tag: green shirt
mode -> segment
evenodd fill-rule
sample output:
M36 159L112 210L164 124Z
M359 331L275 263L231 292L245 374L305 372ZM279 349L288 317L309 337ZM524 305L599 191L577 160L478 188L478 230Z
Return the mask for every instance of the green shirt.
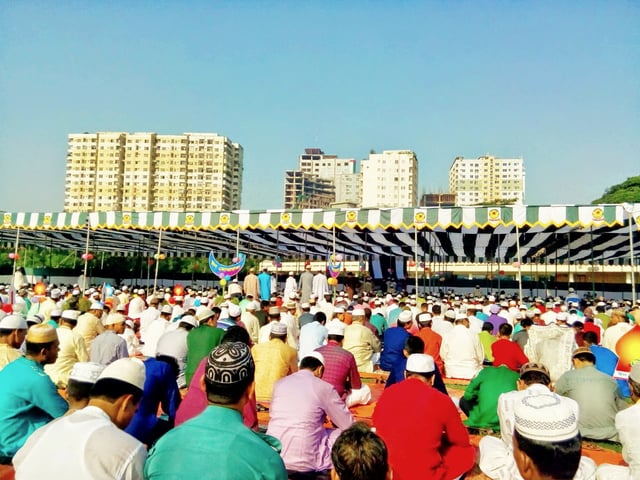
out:
M201 414L165 434L152 449L145 465L144 479L204 479L229 480L287 480L287 473L280 455L256 433L243 425L242 415L236 410L210 404Z
M504 365L497 367L486 367L480 371L476 377L471 380L464 394L464 399L474 404L469 413L469 418L463 422L466 426L477 428L489 428L495 431L500 430L500 424L497 410L498 400L499 396L504 393L516 390L519 374L511 370Z
M187 362L185 372L186 384L190 384L192 377L196 370L201 360L210 353L212 349L219 345L224 334L222 329L204 324L190 331L187 336Z
M59 395L56 387L44 370L41 364L31 359L24 357L20 357L10 363L0 371L0 456L13 457L17 451L34 431L54 419L63 415L68 409L68 403Z

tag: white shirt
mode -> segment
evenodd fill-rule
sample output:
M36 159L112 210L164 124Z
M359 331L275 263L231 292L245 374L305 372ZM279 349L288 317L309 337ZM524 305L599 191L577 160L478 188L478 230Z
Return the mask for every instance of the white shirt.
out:
M143 478L143 470L147 452L143 444L114 425L108 415L100 407L88 406L83 409L53 421L32 434L24 445L17 453L13 461L17 479L50 478L58 478L96 480L110 479L119 480L138 480Z
M625 322L622 322L615 325L608 327L604 332L602 340L602 346L616 353L616 345L619 339L625 334L632 328L630 324Z
M155 307L151 306L140 314L139 318L140 322L140 340L146 343L146 334L147 330L153 321L159 318L161 312ZM130 313L128 318L134 318Z
M468 328L463 325L459 324L454 326L448 334L443 337L440 354L445 364L446 377L451 378L470 379L474 377L482 367L482 363L484 358L484 352L478 336Z
M251 340L254 344L258 343L259 333L260 328L259 319L252 313L246 310L241 316L241 320L249 334Z
M155 357L157 351L158 341L165 332L170 323L163 318L158 318L147 327L144 343L141 349L143 355L151 357Z
M324 298L325 293L329 292L327 276L321 273L317 273L313 278L312 288L312 292L316 295L318 299Z
M186 368L187 352L187 339L188 331L183 328L177 328L177 329L166 332L158 339L156 351L157 355L165 355L175 358L178 364L179 372L177 379L177 383L180 388L186 387L186 382L184 374Z
M146 309L146 305L143 299L137 296L131 299L129 303L128 312L128 317L132 319L139 319L142 313Z

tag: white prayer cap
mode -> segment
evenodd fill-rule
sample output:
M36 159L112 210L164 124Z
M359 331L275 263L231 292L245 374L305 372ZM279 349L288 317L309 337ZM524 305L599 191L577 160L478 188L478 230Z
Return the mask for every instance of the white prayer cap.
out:
M407 323L412 321L412 312L408 310L404 310L399 314L398 319L398 323Z
M210 309L204 306L200 306L196 311L196 315L195 316L197 320L202 321L206 320L214 315L214 312Z
M53 318L58 318L62 316L62 310L58 308L52 310L50 316Z
M455 320L459 320L466 319L467 317L467 315L465 313L459 312L455 314Z
M95 362L78 362L73 365L69 378L69 379L81 382L94 384L97 380L105 368L105 365Z
M67 309L69 310L64 310L62 313L61 318L64 319L72 321L77 321L79 317L81 312L77 310L71 310Z
M90 309L91 310L101 310L101 312L104 308L103 304L99 302L95 302L91 304Z
M97 381L105 379L115 379L129 384L141 390L144 390L145 376L145 368L144 364L141 360L134 358L123 358L115 361L107 366L106 367L99 376Z
M345 312L344 308L340 307L336 307L334 310L334 313L343 313Z
M416 318L420 323L424 323L432 321L432 316L430 313L424 312L419 314L418 314Z
M17 314L13 314L6 316L0 320L0 329L13 330L27 330L27 324L24 316Z
M450 309L451 310L447 310L444 315L446 319L447 318L455 321L456 315L455 311Z
M228 312L229 316L233 318L238 317L241 315L241 310L239 306L231 302L228 306Z
M44 319L42 315L38 314L34 314L27 317L26 321L29 323L36 324L41 324L43 320Z
M577 436L579 432L577 415L570 400L555 394L541 394L523 397L515 406L514 410L515 418L515 430L520 434L528 439L545 442L557 442L571 439Z
M344 336L345 330L346 325L342 322L336 321L332 321L327 325L328 335L331 335Z
M556 322L557 321L564 321L566 322L568 318L568 314L565 312L560 312L555 315Z
M312 351L308 353L302 358L312 357L315 358L321 362L324 367L325 363L325 360L323 356L320 352L316 351Z
M183 322L193 326L196 327L198 326L198 323L196 319L191 315L185 315L179 319L179 323Z
M352 315L353 317L360 316L364 317L365 316L365 312L363 308L354 308L353 312L352 310Z
M52 299L56 299L60 297L62 292L61 291L59 288L55 288L51 290L50 295Z
M429 355L425 354L410 354L407 360L406 367L406 371L416 373L430 373L435 371L435 363L433 357Z
M301 309L305 310L306 309L310 309L310 304L307 302L305 302L301 304Z
M286 335L287 333L287 325L281 322L276 321L271 323L270 332L271 334L279 336L280 335Z
M260 309L260 305L259 303L255 301L251 301L250 303L249 301L245 307L245 310L249 310L256 311Z
M106 318L103 323L104 326L112 325L125 322L126 319L124 315L117 313L112 313L114 314L109 314Z
M161 310L161 313L166 314L172 314L173 310L173 308L169 305L164 305Z
M288 274L289 276L293 276L294 274L293 270L292 272L291 270Z

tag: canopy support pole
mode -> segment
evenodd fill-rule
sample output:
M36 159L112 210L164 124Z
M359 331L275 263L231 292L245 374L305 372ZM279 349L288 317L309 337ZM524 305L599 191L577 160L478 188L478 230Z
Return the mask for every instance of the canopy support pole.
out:
M629 215L629 236L630 256L631 278L631 283L632 303L636 304L635 303L637 299L636 294L635 269L634 247L633 242L633 213L631 209L628 211Z
M14 253L12 273L11 287L10 289L12 298L10 300L12 304L15 302L15 297L17 288L15 288L15 276L17 265L19 247L20 231L19 226L16 231L16 237L14 247ZM17 289L21 288L20 284Z
M414 225L414 264L415 286L415 293L417 299L418 297L418 242L417 240L418 236L418 229L417 225Z
M156 288L158 275L159 265L161 254L162 233L162 229L160 229L159 232L157 251L156 256L155 254L156 259L155 266L154 278L153 289L153 294L155 295Z
M88 266L88 258L90 238L90 220L91 219L87 218L87 227L85 247L85 252L83 276L81 289L83 293L86 288L86 282Z
M518 288L519 302L523 298L522 287L522 263L520 247L519 234L519 228L516 222L515 229L516 227L516 238L517 258L518 266L517 270Z

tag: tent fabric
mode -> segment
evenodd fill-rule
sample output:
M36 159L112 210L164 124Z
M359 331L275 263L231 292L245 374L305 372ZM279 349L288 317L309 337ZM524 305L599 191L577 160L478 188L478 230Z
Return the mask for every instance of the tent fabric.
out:
M629 257L629 221L634 222L634 250L639 253L640 204L618 204L614 205L577 205L462 207L439 208L435 207L380 209L322 209L209 212L38 212L3 212L0 227L0 243L11 244L19 234L19 243L82 250L89 235L91 250L143 255L156 251L160 233L162 250L171 255L201 255L209 252L242 251L253 257L268 256L322 258L334 251L352 259L376 255L412 258L416 255L422 261L511 261L517 258L517 232L522 262L559 261L588 262L594 259L601 262L623 261Z

